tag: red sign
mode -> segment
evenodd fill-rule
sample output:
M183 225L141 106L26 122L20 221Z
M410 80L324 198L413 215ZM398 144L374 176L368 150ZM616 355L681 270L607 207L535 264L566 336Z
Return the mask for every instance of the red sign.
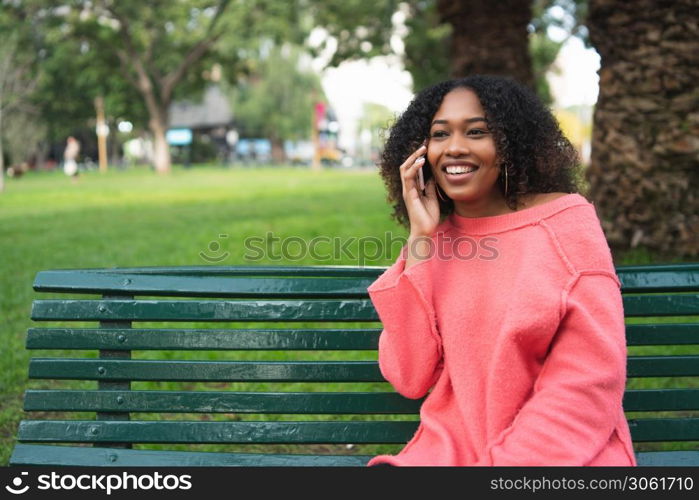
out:
M321 102L319 102L315 104L315 122L317 126L325 117L326 109L325 103Z

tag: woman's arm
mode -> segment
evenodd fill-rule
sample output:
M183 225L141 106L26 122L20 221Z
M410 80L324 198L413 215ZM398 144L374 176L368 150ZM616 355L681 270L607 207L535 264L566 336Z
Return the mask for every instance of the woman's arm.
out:
M430 274L429 258L413 259L412 265L407 266L410 243L403 248L397 261L390 267L367 289L383 325L383 330L379 339L379 366L384 377L403 396L416 399L422 397L436 382L443 368L441 340L437 331L434 309L432 305L432 278Z
M513 466L558 465L581 466L593 459L608 442L617 425L626 381L626 349L623 307L618 278L607 271L579 272L563 295L561 322L541 371L534 385L532 396L523 406L510 426L491 443L475 465Z

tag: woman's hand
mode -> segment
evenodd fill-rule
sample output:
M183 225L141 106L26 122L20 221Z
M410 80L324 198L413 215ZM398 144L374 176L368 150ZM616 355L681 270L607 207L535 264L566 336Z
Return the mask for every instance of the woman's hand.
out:
M402 186L402 194L410 221L410 238L413 239L425 236L429 237L435 232L439 223L440 211L436 191L436 181L434 176L425 184L425 195L418 185L418 175L425 163L425 157L427 150L426 145L424 144L410 155L400 167Z

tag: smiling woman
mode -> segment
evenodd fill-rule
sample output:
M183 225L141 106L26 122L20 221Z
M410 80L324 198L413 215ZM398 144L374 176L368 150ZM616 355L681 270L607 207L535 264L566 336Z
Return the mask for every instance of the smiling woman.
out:
M621 404L626 380L625 327L619 280L595 208L578 191L575 180L577 153L561 133L554 118L531 91L508 79L483 75L441 83L420 93L391 129L380 170L394 205L394 217L410 229L410 236L396 261L367 290L384 326L379 341L379 366L384 377L406 398L426 398L420 409L420 427L399 454L375 456L368 464L529 466L534 465L636 465L629 429ZM463 253L463 242L489 251Z
M393 217L406 228L411 226L403 195L400 166L414 154L413 161L422 155L415 150L427 141L429 148L424 168L425 181L436 175L440 214L445 216L455 211L465 216L493 215L525 208L550 197L540 195L550 193L572 193L580 191L576 181L581 175L577 152L560 130L554 117L531 90L507 78L474 75L463 79L446 81L425 89L415 97L406 110L391 128L380 166L380 173L387 187L389 199L393 206ZM492 196L475 204L473 196L461 200L457 193L473 192L474 186L465 187L470 176L459 179L446 173L439 161L468 162L486 152L495 156L487 171L489 180L495 180Z

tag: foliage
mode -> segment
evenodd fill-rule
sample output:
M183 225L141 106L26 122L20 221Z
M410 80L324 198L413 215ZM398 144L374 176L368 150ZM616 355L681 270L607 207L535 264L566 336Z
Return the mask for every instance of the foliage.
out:
M449 51L449 39L452 29L450 25L441 22L434 1L424 1L411 4L409 17L406 21L409 33L405 41L405 69L411 73L413 81L413 90L417 92L449 77L450 70Z
M574 36L580 39L588 49L591 47L588 30L585 24L587 18L588 6L589 0L533 0L532 8L533 10L533 17L530 28L533 32L538 33L546 34L549 28L557 28L566 33L566 37Z
M584 24L587 14L587 0L534 0L532 7L533 11L533 17L530 27L530 50L538 95L546 103L550 105L553 101L546 75L550 71L559 71L553 65L561 48L570 37L578 37L586 47L590 47L587 29ZM549 33L550 28L556 28L564 34L563 38L552 39Z
M363 107L363 112L359 122L359 130L368 130L371 134L370 148L380 149L385 142L388 130L395 117L393 112L383 105L375 103L365 103Z
M549 71L558 72L558 68L553 66L563 42L556 42L544 34L535 32L530 34L529 43L537 94L546 105L552 105L553 101L548 81L546 75Z
M412 74L415 92L450 77L449 53L451 26L441 21L437 8L437 0L422 0L410 3L410 15L406 23L410 31L405 43L405 68ZM552 100L546 76L565 40L559 41L553 40L548 33L550 27L560 28L569 36L579 37L589 47L587 31L584 25L587 11L587 0L533 0L532 5L533 18L529 26L530 36L530 49L537 92L543 101L550 104Z
M336 65L346 60L393 53L390 39L396 35L393 17L398 9L411 12L406 21L409 33L405 40L405 67L412 73L415 91L449 76L448 43L451 27L439 21L435 0L424 0L402 3L398 0L291 0L287 2L272 0L239 1L221 0L154 1L120 0L0 0L0 25L20 34L23 51L32 55L39 82L31 102L47 126L50 140L61 142L68 135L82 130L89 134L94 126L94 98L103 95L108 121L125 119L133 122L137 130L147 128L155 115L165 114L169 102L182 98L196 98L209 82L210 69L217 62L223 70L223 78L234 83L257 72L262 48L259 40L270 40L276 47L285 42L305 46L313 56L323 54L327 65ZM531 47L542 95L546 95L544 74L554 57L555 44L544 37L548 26L559 26L586 40L583 22L587 0L533 0L532 41ZM321 34L321 40L309 46L310 33Z
M244 136L251 137L267 137L279 140L309 139L311 133L314 100L325 100L318 75L309 68L302 66L302 53L299 48L288 44L283 46L272 46L250 69L250 74L238 80L229 90L234 114Z
M392 54L390 39L393 35L392 17L401 2L397 0L300 0L299 5L306 13L306 29L316 26L321 27L326 35L322 42L313 48L313 55L318 55L329 48L333 51L328 63L334 67L346 60Z

